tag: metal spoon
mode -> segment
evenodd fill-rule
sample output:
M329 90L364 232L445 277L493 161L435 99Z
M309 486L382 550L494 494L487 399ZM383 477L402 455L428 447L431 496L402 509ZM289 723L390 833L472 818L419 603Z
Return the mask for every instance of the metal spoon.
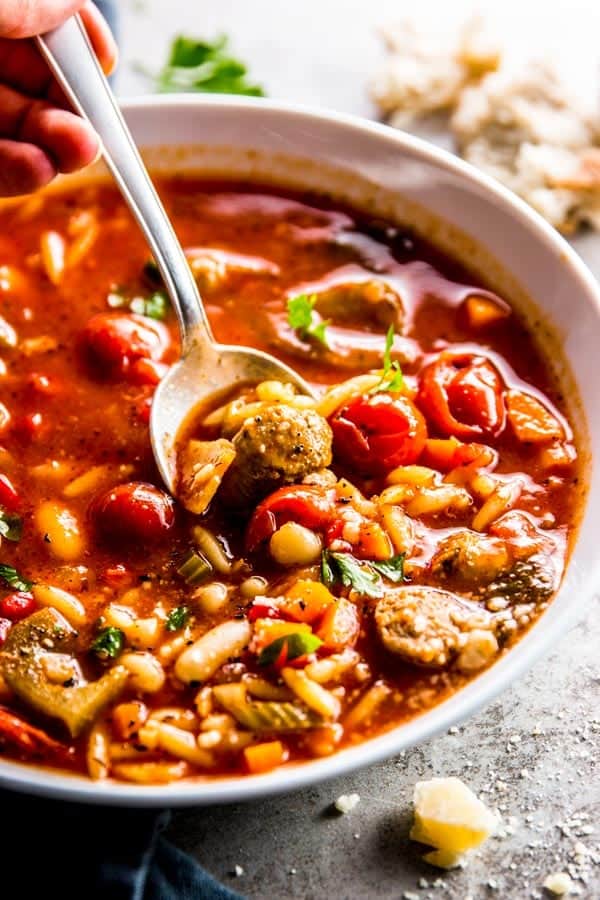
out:
M55 76L76 110L91 123L101 139L104 158L151 249L178 317L181 334L182 356L163 379L154 394L150 423L151 443L157 466L170 492L175 493L177 481L176 458L176 439L182 424L196 406L243 383L276 380L293 384L303 393L311 395L310 387L294 370L267 354L250 348L218 344L214 339L198 289L181 247L116 103L113 93L98 63L80 19L76 16L37 40L40 49Z

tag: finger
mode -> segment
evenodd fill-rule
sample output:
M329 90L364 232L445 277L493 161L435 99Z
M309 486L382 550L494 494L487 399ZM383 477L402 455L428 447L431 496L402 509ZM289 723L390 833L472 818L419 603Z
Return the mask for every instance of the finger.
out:
M46 32L56 27L70 16L77 12L82 6L85 0L4 0L0 4L0 36L13 39L29 37Z
M81 17L94 51L105 74L110 75L116 67L118 56L118 48L109 26L95 4L89 0L81 10Z
M48 154L55 163L57 170L65 173L74 171L93 162L99 151L99 140L90 125L74 113L54 107L43 101L34 100L10 88L0 85L0 136L6 137L37 145Z
M23 143L0 139L0 196L7 197L30 193L47 185L56 176L56 169L54 163L42 149L31 144Z
M68 102L59 86L54 80L46 63L33 41L4 39L0 38L0 70L2 74L2 82L32 96L47 96L54 104L69 107ZM103 71L108 75L114 69L118 53L116 44L107 23L94 5L89 1L81 11L82 20Z

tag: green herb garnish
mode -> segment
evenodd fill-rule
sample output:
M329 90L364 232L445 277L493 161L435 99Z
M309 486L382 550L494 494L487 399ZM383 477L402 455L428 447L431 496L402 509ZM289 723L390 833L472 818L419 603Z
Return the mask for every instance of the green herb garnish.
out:
M262 666L270 665L276 662L285 647L287 648L285 661L292 660L304 655L312 653L322 645L322 640L315 635L310 633L294 633L278 638L264 648L261 652L258 658L258 664Z
M288 323L297 333L302 340L313 339L328 347L328 342L326 330L330 320L321 320L314 309L318 296L301 294L288 299L287 304Z
M110 626L101 629L89 648L101 659L114 658L120 655L124 647L125 640L125 636L122 630L116 627Z
M165 626L166 630L170 632L181 630L186 625L189 618L190 612L189 607L182 605L171 610L167 618Z
M383 585L379 574L374 570L370 564L356 559L352 554L324 550L322 556L321 570L323 582L328 586L339 583L346 587L350 587L362 595L375 598L383 596Z
M212 566L201 554L195 551L190 551L181 566L177 569L177 573L184 578L187 584L191 585L195 585L205 580L212 571Z
M400 583L405 580L404 573L404 566L405 554L401 553L394 556L387 560L381 561L369 561L370 567L394 583Z
M0 578L4 580L10 587L18 591L28 591L33 587L34 582L22 578L16 569L12 566L0 563Z
M0 537L3 537L10 541L17 542L21 539L23 525L22 520L18 515L10 513L0 508Z
M393 325L390 326L386 335L386 339L383 360L383 370L380 382L372 389L370 393L386 392L396 393L402 391L404 380L400 365L397 360L392 361L391 356L395 333Z
M212 43L180 35L173 41L168 61L156 78L156 87L159 92L200 92L263 96L264 92L261 87L250 82L247 78L247 66L230 55L228 38L224 35L218 38Z
M163 321L165 319L169 310L169 302L165 293L161 291L157 291L148 298L136 297L130 302L130 308L132 312L154 319Z

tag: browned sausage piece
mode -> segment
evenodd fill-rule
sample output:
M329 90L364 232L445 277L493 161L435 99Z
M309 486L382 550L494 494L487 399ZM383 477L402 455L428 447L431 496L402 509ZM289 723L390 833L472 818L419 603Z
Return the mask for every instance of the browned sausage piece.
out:
M385 648L412 664L434 668L442 668L454 660L469 643L469 636L475 634L480 638L486 631L493 640L488 642L491 650L498 648L493 635L493 618L485 611L450 592L426 586L414 585L388 591L375 605L375 619L378 635Z

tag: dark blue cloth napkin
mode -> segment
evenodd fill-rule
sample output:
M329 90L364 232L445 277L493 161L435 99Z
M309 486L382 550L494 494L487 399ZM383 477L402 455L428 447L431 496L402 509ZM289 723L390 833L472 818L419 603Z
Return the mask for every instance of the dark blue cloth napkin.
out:
M15 897L34 898L45 896L58 897L62 900L243 900L239 895L220 884L190 857L164 839L161 834L168 823L170 814L164 811L91 806L37 798L0 790L0 808L2 819L1 855L6 883L13 886Z

